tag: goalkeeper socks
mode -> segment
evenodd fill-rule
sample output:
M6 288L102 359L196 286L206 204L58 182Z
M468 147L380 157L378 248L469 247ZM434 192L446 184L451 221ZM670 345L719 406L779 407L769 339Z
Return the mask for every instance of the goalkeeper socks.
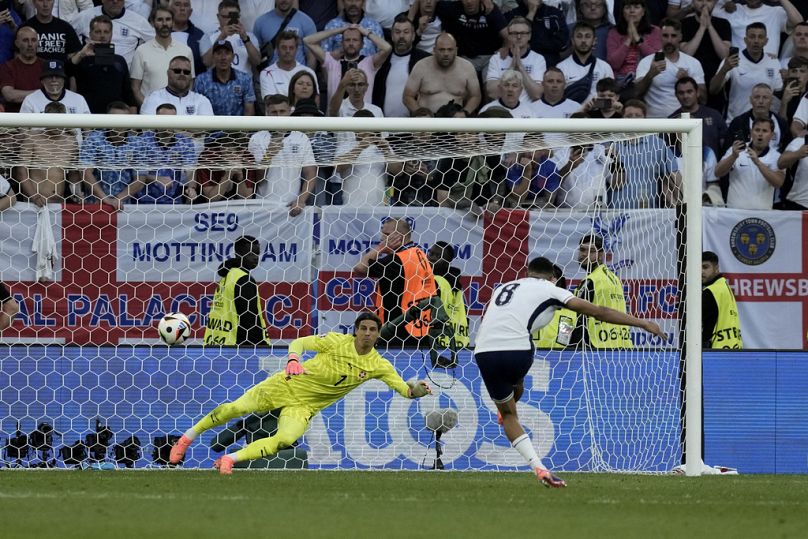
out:
M198 436L199 435L196 430L195 431L193 427L184 432L184 436L190 441L194 441Z
M512 442L512 447L517 450L520 454L530 466L533 469L545 469L541 462L529 437L528 434L525 433Z

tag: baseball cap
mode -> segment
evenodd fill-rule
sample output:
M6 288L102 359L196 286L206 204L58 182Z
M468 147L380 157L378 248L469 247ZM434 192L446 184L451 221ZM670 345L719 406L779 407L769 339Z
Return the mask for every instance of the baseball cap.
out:
M64 64L58 60L48 60L45 64L41 73L40 78L51 76L59 76L65 78Z
M290 116L316 116L321 117L323 114L318 107L313 99L307 99L302 99L296 102L294 109Z
M221 49L227 49L231 52L235 51L234 50L232 44L227 40L219 40L212 46L212 51L215 52Z

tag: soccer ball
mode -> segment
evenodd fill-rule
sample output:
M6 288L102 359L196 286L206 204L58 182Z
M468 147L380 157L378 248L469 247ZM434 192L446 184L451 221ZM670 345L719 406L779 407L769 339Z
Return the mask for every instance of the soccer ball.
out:
M158 331L161 339L168 345L175 345L180 344L191 335L191 325L187 317L183 313L168 313L161 319L158 325Z

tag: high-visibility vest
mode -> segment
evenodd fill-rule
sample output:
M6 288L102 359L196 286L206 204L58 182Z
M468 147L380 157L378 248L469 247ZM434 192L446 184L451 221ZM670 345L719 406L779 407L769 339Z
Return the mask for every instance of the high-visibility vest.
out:
M577 313L569 309L563 308L555 309L553 320L532 335L535 348L565 348L569 343L569 338L572 330L575 326L577 322ZM559 331L562 326L564 331ZM559 334L563 335L559 340Z
M235 288L239 279L249 273L240 268L231 268L225 276L219 281L208 318L204 339L204 345L236 345L243 344L237 342L238 326L238 314L235 307ZM259 317L264 335L266 335L266 327L260 294L256 298ZM270 344L269 338L265 341Z
M726 279L722 276L704 288L711 292L716 302L718 310L718 317L710 341L711 348L718 349L743 349L740 321L736 301L733 293Z
M435 344L439 347L444 348L448 348L452 347L452 338L454 341L454 348L467 348L470 342L469 333L469 325L466 308L464 302L462 290L452 290L451 286L447 280L443 277L436 275L434 278L437 285L443 307L449 319L448 322L451 330L451 334L443 334L435 339Z
M627 313L627 308L622 283L618 277L604 265L599 265L586 277L594 284L594 296L591 302L597 305L611 308L623 313ZM609 348L628 349L633 348L629 327L622 325L601 321L591 316L587 316L587 331L590 345L594 348Z
M436 286L432 267L425 254L420 247L414 245L393 253L401 260L404 276L404 290L395 292L400 294L400 307L403 314L412 305L423 299L436 295ZM418 319L406 324L406 330L411 336L419 338L425 336L428 332L431 319L431 310L424 310ZM381 294L377 285L376 304L379 317L384 321L385 317Z

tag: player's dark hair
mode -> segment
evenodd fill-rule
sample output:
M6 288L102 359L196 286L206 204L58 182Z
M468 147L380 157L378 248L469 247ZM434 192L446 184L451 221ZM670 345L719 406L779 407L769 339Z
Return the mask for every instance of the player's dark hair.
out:
M598 251L603 251L603 238L596 234L587 234L580 239L579 245L584 245L582 244L588 243L594 245Z
M539 275L554 276L554 264L550 260L545 257L538 257L531 260L528 265L528 275Z
M381 319L375 314L371 312L362 312L356 317L354 324L354 330L353 335L355 336L358 330L358 328L361 322L368 320L375 322L379 331L381 331L382 323Z
M567 281L563 274L563 271L561 267L553 263L552 271L553 269L553 275L556 279L556 286L563 289L567 289Z
M705 262L713 264L718 265L719 259L716 253L711 251L704 251L702 255L702 262Z

